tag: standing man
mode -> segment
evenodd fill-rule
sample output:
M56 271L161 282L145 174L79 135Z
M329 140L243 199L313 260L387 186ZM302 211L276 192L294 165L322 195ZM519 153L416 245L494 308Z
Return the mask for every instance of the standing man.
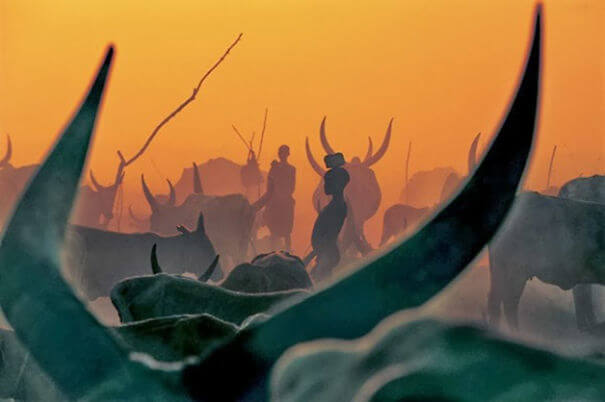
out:
M271 234L271 247L276 250L280 247L279 243L280 239L283 239L286 251L291 251L291 234L293 226L295 201L292 195L294 191L296 182L296 168L287 162L290 154L290 149L286 144L279 147L278 153L279 161L273 160L268 176L268 181L272 186L272 191L270 197L267 202L264 213L264 220Z

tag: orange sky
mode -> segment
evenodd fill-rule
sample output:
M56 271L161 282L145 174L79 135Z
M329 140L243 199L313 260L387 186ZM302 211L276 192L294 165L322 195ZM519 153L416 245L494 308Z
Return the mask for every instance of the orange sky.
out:
M318 126L323 115L328 115L328 132L333 146L343 151L347 157L365 154L368 134L379 144L390 116L395 118L391 148L374 169L383 188L383 208L368 227L371 241L382 217L382 210L397 201L401 189L404 156L409 141L413 142L411 172L449 164L464 173L468 146L478 130L490 135L497 126L516 84L528 42L534 1L492 1L254 1L132 1L0 1L0 154L5 150L5 133L12 134L15 165L39 161L80 99L108 42L116 44L117 54L90 162L100 180L108 182L115 172L117 148L130 156L168 112L190 95L193 86L239 32L245 33L241 43L205 84L198 99L161 131L146 155L126 170L127 198L140 193L139 174L145 172L154 191L165 192L163 177L177 179L184 165L221 155L242 163L246 153L230 127L233 122L244 131L260 130L264 108L269 107L269 124L261 163L266 170L279 145L287 142L292 148L291 162L298 167L296 247L305 248L313 219L300 219L311 213L310 197L317 180L304 155L304 136L308 136L319 157ZM539 133L528 184L533 187L544 187L551 146L558 145L553 181L557 185L579 174L605 173L605 84L605 4L600 0L545 0L545 58Z

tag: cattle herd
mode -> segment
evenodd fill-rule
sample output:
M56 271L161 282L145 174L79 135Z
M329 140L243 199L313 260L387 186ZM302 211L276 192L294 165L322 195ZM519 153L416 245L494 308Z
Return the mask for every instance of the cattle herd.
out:
M523 72L498 132L481 160L476 159L478 135L470 146L467 177L450 174L442 181L442 203L421 208L402 203L386 208L379 248L374 250L364 235L364 224L378 212L382 189L371 167L387 153L392 134L392 120L376 153L371 138L365 156L342 161L351 179L343 192L348 211L338 240L342 266L328 281L314 283L305 259L289 250L270 250L257 238L263 208L275 189L270 185L254 199L253 185L240 192L211 196L195 163L188 176L190 190L179 199L170 180L167 195L152 194L141 175L141 190L152 214L146 219L129 212L139 233L109 230L127 164L121 155L113 183L102 186L90 171L91 186L78 186L113 57L110 47L79 109L41 165L15 167L11 164L12 144L8 137L5 157L0 162L0 216L4 229L0 252L0 305L10 327L0 330L0 398L23 400L182 400L371 401L420 400L605 400L603 359L591 354L564 355L507 338L496 331L502 311L511 329L519 329L518 308L527 281L533 278L572 291L578 329L590 336L603 336L603 326L598 320L592 286L605 284L605 176L579 177L563 185L556 196L519 190L532 146L539 107L543 15L539 5ZM426 315L422 307L452 281L487 247L489 255L490 286L486 308L489 325L440 320ZM106 328L86 309L86 302L109 296L121 324ZM313 194L313 205L319 214L331 203L321 184ZM320 139L326 154L338 154L328 141L325 117L320 126ZM314 171L323 179L327 171L317 162L306 141L307 158Z

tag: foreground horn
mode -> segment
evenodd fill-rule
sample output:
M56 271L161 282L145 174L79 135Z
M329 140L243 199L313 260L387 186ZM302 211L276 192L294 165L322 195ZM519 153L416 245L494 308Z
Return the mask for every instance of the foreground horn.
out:
M149 189L144 178L144 174L141 174L141 180L143 192L152 212L152 213L157 212L159 208L158 207L159 205L157 201Z
M198 167L194 161L193 164L193 192L196 194L204 194L203 188L201 180L198 169Z
M78 188L81 174L112 59L113 49L109 48L102 64L81 106L24 192L5 230L0 249L0 304L7 319L20 340L69 401L93 398L123 400L138 397L146 391L155 398L170 400L174 395L159 381L157 376L132 361L108 330L91 315L61 275L60 252L67 223ZM31 277L44 278L43 282L31 281Z
M537 114L540 70L541 26L538 6L533 40L527 58L526 68L508 112L489 150L472 176L453 200L408 240L395 246L369 261L357 270L295 304L283 308L265 321L242 330L230 341L216 348L199 363L188 366L184 372L184 383L192 398L200 400L217 400L262 399L268 397L268 375L272 365L286 349L298 343L323 338L357 338L367 333L381 320L397 311L423 304L453 280L477 255L492 237L512 205L530 153Z
M469 150L468 159L468 174L470 175L475 168L477 163L477 149L479 138L480 140L481 133L478 133L474 139Z
M3 167L9 164L12 156L12 145L10 137L11 136L7 134L7 149L5 155L0 162L0 167Z
M308 137L307 137L305 142L306 152L307 158L313 169L319 176L323 177L326 172L317 162L314 157L310 149Z
M324 149L327 154L334 154L335 152L328 142L325 130L325 126L326 118L325 115L321 122L320 129L320 140L322 145Z
M151 262L152 274L155 275L163 273L163 271L158 261L157 256L157 245L158 244L154 243L151 250L151 256L150 258Z
M390 141L392 128L393 118L390 120L382 143L376 154L369 157L364 160L364 164L366 167L370 167L381 159L385 154L388 148Z

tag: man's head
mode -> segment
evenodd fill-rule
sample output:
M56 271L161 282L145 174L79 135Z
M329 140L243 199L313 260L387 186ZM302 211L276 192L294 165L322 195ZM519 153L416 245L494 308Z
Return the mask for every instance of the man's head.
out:
M289 155L290 155L290 151L289 146L285 145L283 145L279 147L278 152L279 159L282 161L286 161Z

